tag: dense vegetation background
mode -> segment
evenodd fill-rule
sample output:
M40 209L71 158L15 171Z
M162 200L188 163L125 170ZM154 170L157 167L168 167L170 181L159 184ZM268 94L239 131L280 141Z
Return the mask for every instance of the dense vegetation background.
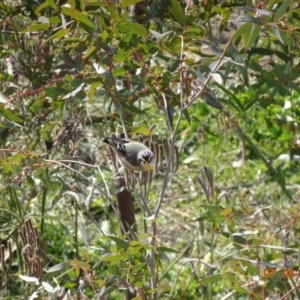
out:
M41 0L11 1L1 0L0 5L1 88L0 101L0 281L1 299L224 299L300 299L298 272L300 263L299 252L299 136L298 127L300 115L299 100L300 5L298 1L226 1L126 0L117 2L90 0L67 1ZM128 174L124 182L117 173L113 155L101 140L114 133L142 140L156 150L158 166L152 176ZM129 209L133 199L133 222L124 222L122 212Z

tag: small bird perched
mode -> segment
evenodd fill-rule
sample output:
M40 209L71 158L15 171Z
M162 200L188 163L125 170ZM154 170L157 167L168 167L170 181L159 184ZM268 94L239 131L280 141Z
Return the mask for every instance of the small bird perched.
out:
M136 142L125 139L119 138L114 135L111 137L105 137L103 142L109 145L115 152L121 164L124 168L129 170L142 172L147 171L152 171L155 167L155 158L153 152L145 145L139 142Z

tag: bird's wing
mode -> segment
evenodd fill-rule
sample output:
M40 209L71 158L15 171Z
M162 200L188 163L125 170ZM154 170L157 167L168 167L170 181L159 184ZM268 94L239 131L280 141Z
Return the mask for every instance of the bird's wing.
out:
M112 136L111 140L115 147L118 151L119 152L124 156L125 156L126 152L126 148L125 144L129 142L129 140L113 137Z

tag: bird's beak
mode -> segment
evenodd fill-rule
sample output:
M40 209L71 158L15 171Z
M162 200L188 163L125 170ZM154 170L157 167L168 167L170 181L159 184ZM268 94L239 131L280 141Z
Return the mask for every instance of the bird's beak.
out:
M146 171L151 171L153 169L151 164L146 164L145 167Z

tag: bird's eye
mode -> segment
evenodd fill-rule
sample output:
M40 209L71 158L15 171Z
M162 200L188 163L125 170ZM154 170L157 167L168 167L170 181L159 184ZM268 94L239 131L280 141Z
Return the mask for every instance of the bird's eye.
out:
M151 156L145 156L147 157L144 156L142 157L140 157L139 160L141 163L148 164L151 160Z
M142 158L142 161L145 163L149 163L150 157L144 157L146 158Z
M140 163L147 164L149 164L151 161L153 154L150 152L146 152L139 156L139 159Z

